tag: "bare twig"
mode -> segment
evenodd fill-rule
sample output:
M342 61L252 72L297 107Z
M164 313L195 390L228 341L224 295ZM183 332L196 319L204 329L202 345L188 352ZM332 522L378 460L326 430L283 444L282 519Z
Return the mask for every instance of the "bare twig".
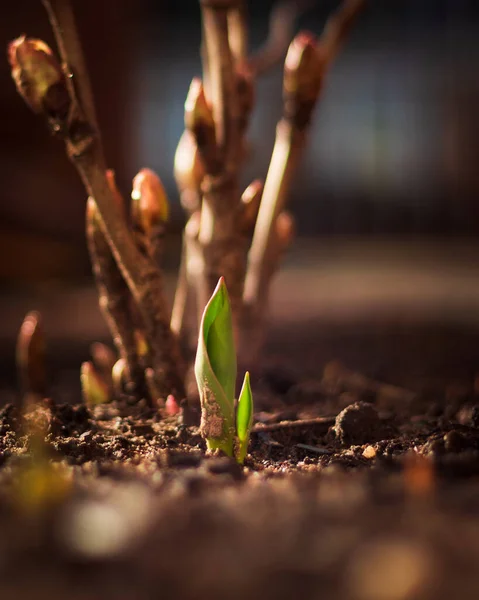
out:
M325 432L326 434L330 426L334 425L335 421L335 417L314 417L316 418L304 419L300 419L293 421L282 421L278 423L268 424L257 424L253 426L251 432L256 434L293 429L318 427Z
M246 60L248 51L248 32L246 20L246 10L245 1L241 0L228 12L228 29L229 43L234 59L237 64L242 63Z
M201 202L201 185L204 175L204 168L194 135L191 131L185 130L180 138L175 155L174 166L174 174L180 197L181 204L189 219L193 218L197 220L199 225ZM188 279L187 259L188 245L186 230L183 236L180 266L174 300L170 325L174 334L179 338L183 333L186 325L185 321L188 316L188 307L194 302L194 287Z
M284 250L284 241L278 233L281 226L278 220L286 204L294 174L304 148L309 124L328 68L347 32L366 0L345 0L343 6L328 20L323 35L317 43L309 34L299 34L290 46L285 64L284 85L284 108L283 117L278 125L272 158L266 180L250 251L244 289L243 338L240 344L240 352L244 355L246 351L251 360L255 359L261 345L264 331L263 322L267 304L271 279L277 266L279 254Z
M135 246L119 210L115 203L106 178L106 165L102 149L100 135L96 122L88 78L69 0L44 0L63 60L73 77L67 79L72 103L72 107L65 135L68 153L79 173L90 196L94 197L98 208L104 233L120 270L130 290L142 319L154 362L154 372L163 394L173 393L178 397L184 397L184 387L179 370L180 358L176 340L170 331L168 311L164 300L163 283L161 273L150 258L142 255Z
M90 81L76 27L72 6L70 0L42 0L50 21L55 37L62 62L67 75L67 84L72 102L78 105L73 108L78 111L80 107L85 116L85 120L95 131L99 132L98 124Z
M201 0L202 13L206 50L211 88L210 97L215 126L217 147L224 162L230 157L235 141L234 115L236 110L235 73L232 53L229 42L228 23L228 15L240 6L240 0Z
M266 41L260 49L248 59L248 65L256 77L260 76L283 61L294 32L294 25L299 16L309 8L313 4L313 0L285 0L274 6L270 16L270 21L268 37Z
M187 264L199 265L195 279L198 312L201 313L220 276L225 276L230 294L234 316L239 314L246 260L246 239L238 233L236 220L237 208L240 203L240 194L237 180L239 165L243 147L241 125L244 121L238 90L238 73L235 67L235 61L230 44L229 28L232 14L242 10L243 2L239 0L201 0L206 60L204 68L208 70L208 99L211 103L215 139L208 144L209 152L205 151L204 140L192 128L205 168L205 175L203 179L200 227L197 241L188 240L188 249L190 253ZM208 155L214 156L215 160L208 159Z
M340 50L343 44L359 14L365 7L367 0L345 0L338 10L329 17L320 39L321 50L324 54L324 59L327 64L330 65Z
M89 198L87 203L86 220L86 231L87 243L99 296L99 304L102 312L119 355L126 363L125 375L126 390L130 393L138 392L142 393L144 380L141 366L138 360L131 303L129 290L113 257L100 225L97 207L93 198Z

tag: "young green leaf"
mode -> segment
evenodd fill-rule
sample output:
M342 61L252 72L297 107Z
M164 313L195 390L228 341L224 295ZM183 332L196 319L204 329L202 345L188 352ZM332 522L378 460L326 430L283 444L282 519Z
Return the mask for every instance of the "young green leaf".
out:
M80 377L83 397L86 404L90 407L108 402L109 399L107 386L96 371L92 363L90 362L84 362L81 367L81 373Z
M246 456L248 447L249 439L253 418L253 400L250 382L249 372L246 371L243 384L239 397L236 418L237 440L236 457L238 462L242 464Z
M223 278L221 278L211 298L205 308L201 322L195 366L195 374L199 391L202 409L201 431L210 449L219 448L229 455L233 455L234 421L234 395L237 365L230 304L227 289Z

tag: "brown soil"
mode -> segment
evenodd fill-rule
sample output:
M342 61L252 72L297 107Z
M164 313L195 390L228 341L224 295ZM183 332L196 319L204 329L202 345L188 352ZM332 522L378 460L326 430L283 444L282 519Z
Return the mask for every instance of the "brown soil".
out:
M479 354L476 334L433 331L398 334L399 349L391 343L394 335L371 330L350 339L322 330L322 345L315 345L304 329L288 337L288 352L279 355L253 379L257 414L249 453L243 469L226 457L207 455L196 425L183 425L180 417L165 417L157 410L123 401L89 410L84 406L44 401L29 413L28 431L46 431L42 445L17 422L15 406L7 405L0 412L0 599L63 598L71 600L224 599L310 598L384 600L479 598L479 396L474 384L474 369ZM45 456L64 469L55 468L43 489L36 478ZM340 360L348 359L353 372L325 362L329 347ZM364 373L377 376L379 355L384 361L380 368L392 385L365 378ZM439 370L439 362L447 360L452 370ZM37 467L31 468L31 454L37 456ZM390 362L396 353L403 361ZM455 360L457 352L468 360Z

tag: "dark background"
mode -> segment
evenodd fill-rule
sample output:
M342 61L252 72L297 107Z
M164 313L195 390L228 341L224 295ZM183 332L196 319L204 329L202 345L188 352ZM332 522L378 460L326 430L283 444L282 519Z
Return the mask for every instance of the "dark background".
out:
M333 67L312 129L308 151L296 181L291 205L297 217L299 236L351 234L465 236L478 232L479 160L478 124L479 78L479 8L476 0L371 0ZM200 73L199 55L200 23L197 1L84 0L75 4L89 64L110 166L115 169L124 194L128 195L131 178L142 165L156 169L165 183L174 207L172 229L180 230L182 219L172 175L173 155L183 128L183 102L192 76ZM76 277L88 275L88 262L83 240L84 191L59 142L51 139L42 122L17 98L6 60L0 61L0 277L4 280L42 280L46 277ZM259 80L258 101L250 132L252 155L243 184L265 175L271 150L275 125L281 109L281 71L280 67ZM53 41L40 0L19 0L3 5L0 34L4 44L23 32ZM257 48L266 37L269 12L274 2L250 1L252 49ZM298 26L320 34L326 15L340 3L332 0L317 1L300 19Z

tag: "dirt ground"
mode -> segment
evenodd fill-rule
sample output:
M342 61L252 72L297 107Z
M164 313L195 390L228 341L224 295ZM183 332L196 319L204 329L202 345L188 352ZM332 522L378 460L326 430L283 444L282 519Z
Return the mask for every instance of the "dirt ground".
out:
M0 415L0 527L0 597L6 600L34 598L105 599L196 598L329 598L377 600L476 598L479 592L479 399L474 378L478 349L477 336L467 331L408 328L385 335L384 324L375 331L372 325L355 334L322 328L322 341L315 353L311 326L285 338L280 330L270 340L270 362L255 376L256 418L250 452L243 470L226 457L207 456L196 426L184 426L179 417L163 417L148 407L121 402L89 410L83 405L65 405L59 400L41 403L30 413L28 431L44 430L41 443L17 423L15 406L6 405ZM335 363L323 363L325 349L364 367L380 347L388 348L381 365L358 372ZM384 384L374 377L382 372L386 379Z
M78 371L71 368L85 352L81 342L53 349L51 401L37 401L24 424L17 421L18 396L5 384L0 415L0 596L2 600L50 599L97 600L283 598L361 600L476 599L479 595L479 392L479 329L462 314L446 320L435 310L425 319L424 304L419 312L400 311L340 319L305 311L303 322L280 319L271 330L263 366L252 374L256 413L249 454L243 469L224 456L207 456L196 426L143 405L121 401L90 410L76 400ZM465 304L473 305L471 292Z

